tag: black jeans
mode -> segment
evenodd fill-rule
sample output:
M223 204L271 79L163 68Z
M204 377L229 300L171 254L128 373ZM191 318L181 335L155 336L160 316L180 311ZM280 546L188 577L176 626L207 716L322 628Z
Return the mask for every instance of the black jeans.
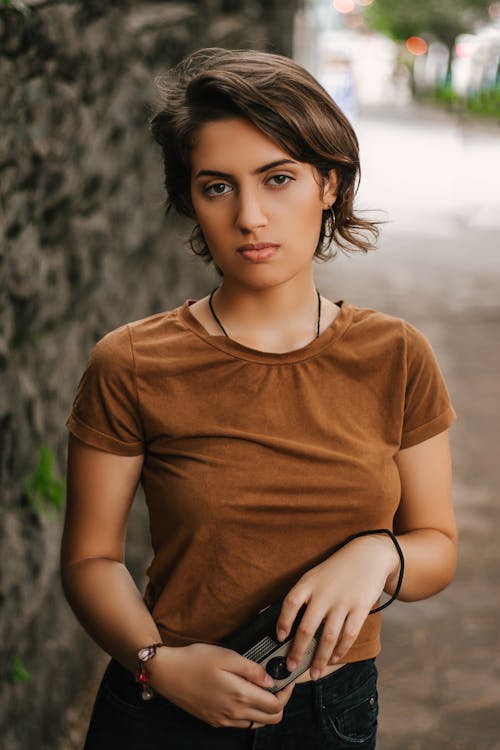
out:
M256 729L215 728L197 718L160 696L144 702L131 673L113 659L109 663L102 679L95 702L85 743L84 750L305 750L345 750L356 748L371 750L375 749L378 707L377 692L377 670L374 659L349 664L319 680L296 684L291 697L284 709L282 722Z

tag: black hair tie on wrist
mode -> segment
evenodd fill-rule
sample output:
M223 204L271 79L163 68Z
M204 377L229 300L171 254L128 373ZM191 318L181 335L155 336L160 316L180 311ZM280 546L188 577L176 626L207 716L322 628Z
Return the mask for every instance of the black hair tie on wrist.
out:
M337 549L341 548L350 542L359 537L371 535L385 534L390 537L398 553L400 561L400 569L397 583L394 592L388 601L381 605L369 611L369 614L373 614L378 612L389 606L398 596L402 585L405 564L403 552L395 535L390 529L376 529L363 531L348 537Z

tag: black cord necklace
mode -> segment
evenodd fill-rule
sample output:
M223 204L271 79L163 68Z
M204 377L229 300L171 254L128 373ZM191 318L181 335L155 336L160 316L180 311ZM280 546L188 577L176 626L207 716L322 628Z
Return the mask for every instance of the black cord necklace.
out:
M208 300L210 309L213 316L215 320L222 330L227 337L228 335L222 324L216 314L213 307L212 300L213 296L215 292L220 287L216 287L211 293ZM320 333L321 307L321 297L319 291L316 289L318 301L317 327L316 332L316 339Z

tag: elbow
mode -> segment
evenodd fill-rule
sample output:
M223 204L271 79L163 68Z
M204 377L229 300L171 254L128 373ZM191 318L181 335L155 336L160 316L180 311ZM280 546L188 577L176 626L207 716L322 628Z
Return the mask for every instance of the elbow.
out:
M115 566L125 566L124 561L120 559L99 555L70 560L65 560L61 557L59 569L62 588L65 595L68 600L78 583L82 578L87 578L87 572L90 571L90 575L93 577L101 572L103 563Z
M457 537L454 533L449 535L439 531L437 538L433 533L432 540L428 537L424 546L419 545L419 549L414 548L408 557L406 569L400 594L397 599L407 602L419 601L434 596L448 587L456 575L458 563L458 552Z
M66 600L69 600L69 586L70 582L69 575L69 566L68 562L64 558L62 552L60 556L59 567L59 577L62 589Z
M435 593L439 593L445 589L451 584L455 577L457 571L458 565L458 555L456 545L455 545L450 555L450 559L448 560L448 564L444 567L442 579L438 588Z
M75 566L70 563L61 561L59 568L59 573L62 590L67 601L73 607L75 589L77 585L74 574L75 570Z
M458 563L458 536L455 528L451 533L439 532L441 539L441 543L439 547L438 556L435 567L435 588L430 595L439 593L448 587L451 583L456 575Z
M424 600L430 598L442 592L450 585L454 578L457 567L440 571L438 575L432 575L424 577L417 581L409 583L405 588L404 584L398 597L398 601L407 602L409 603Z
M446 541L443 548L443 559L437 588L435 593L442 591L450 585L455 577L458 566L458 534L456 528L451 533L447 534L441 532Z

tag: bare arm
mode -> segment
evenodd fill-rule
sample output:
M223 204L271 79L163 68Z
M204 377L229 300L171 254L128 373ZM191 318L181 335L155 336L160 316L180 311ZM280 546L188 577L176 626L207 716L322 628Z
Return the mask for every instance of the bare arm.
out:
M287 658L288 668L293 670L293 662L298 663L318 626L324 620L324 630L311 667L321 670L327 665L340 661L355 641L364 621L383 589L390 593L394 591L399 571L399 558L392 542L386 535L357 538L304 574L285 599L277 627L287 634L302 603L308 603ZM399 598L408 601L426 598L445 588L452 579L456 569L457 551L457 534L452 505L451 480L451 464L448 435L446 431L399 453L395 458L401 478L401 501L395 520L395 531L405 558L405 575Z
M70 434L68 449L68 482L67 505L61 550L61 576L63 588L69 603L83 626L96 643L133 673L137 667L137 652L142 646L162 641L157 627L124 563L127 520L142 469L143 456L125 457L93 449ZM162 695L213 726L247 727L251 719L256 727L281 721L283 707L292 695L293 683L275 696L262 688L271 682L263 667L228 649L203 643L196 643L189 646L160 648L147 667L152 686Z
M127 520L140 476L143 460L142 456L124 457L94 449L70 435L68 447L68 477L66 514L61 547L61 578L64 592L69 603L82 625L96 643L131 671L137 668L137 651L141 646L161 640L158 630L124 562Z
M448 430L417 445L399 452L395 459L400 473L402 490L400 504L394 522L394 528L406 560L405 575L399 598L405 601L420 600L438 593L450 583L456 571L458 538L452 503L452 474ZM396 570L388 581L387 590L392 593L397 574Z
M428 440L399 452L395 458L401 481L401 499L394 521L394 530L405 557L405 574L398 598L404 601L414 601L423 599L438 593L450 583L456 571L458 538L452 502L452 471L448 431L444 431ZM384 590L390 594L394 593L399 571L399 560L390 539L382 536L366 540L366 544L384 544L392 561Z

